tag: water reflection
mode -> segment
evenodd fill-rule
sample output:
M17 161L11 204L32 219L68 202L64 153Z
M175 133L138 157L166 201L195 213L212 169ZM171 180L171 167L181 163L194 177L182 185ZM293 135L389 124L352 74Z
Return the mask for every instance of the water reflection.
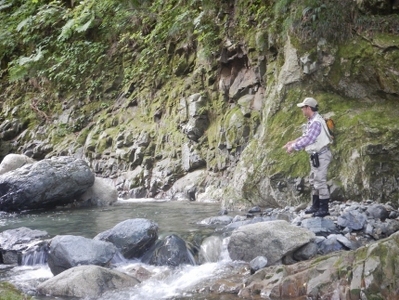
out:
M219 204L213 203L179 202L168 202L164 201L150 202L136 202L120 200L114 206L103 208L65 209L58 209L50 211L38 211L26 212L19 214L6 214L1 216L0 231L22 227L47 231L51 236L68 234L71 235L77 235L92 238L101 232L109 229L123 221L132 218L148 218L158 223L160 235L173 232L179 234L184 234L188 232L194 232L203 231L204 228L195 224L197 222L207 217L217 215L219 208Z

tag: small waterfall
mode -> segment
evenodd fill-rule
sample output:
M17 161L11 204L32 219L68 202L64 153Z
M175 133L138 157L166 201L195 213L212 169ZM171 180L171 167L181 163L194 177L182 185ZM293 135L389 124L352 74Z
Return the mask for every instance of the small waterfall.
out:
M211 228L200 226L194 221L203 219L212 215L219 210L218 204L173 202L167 201L159 202L157 199L156 203L152 202L120 203L107 209L97 208L62 211L58 210L41 213L28 218L24 215L18 215L11 219L6 217L3 229L11 229L22 226L37 228L48 231L50 236L70 234L83 236L89 238L112 227L118 223L130 218L150 218L159 224L159 236L166 236L172 233L184 237L190 236L189 242L185 241L187 248L182 252L187 258L184 263L177 266L171 265L163 265L159 266L148 264L141 259L127 259L117 252L110 263L110 268L118 270L139 279L141 283L134 287L125 289L109 290L96 300L163 300L178 299L203 300L206 295L207 291L202 292L202 288L210 286L213 282L235 271L238 265L229 259L226 240L221 237L224 233L216 232ZM18 266L2 270L1 279L12 283L25 293L34 294L39 283L54 277L47 263L49 250L49 240L41 242L36 241L22 246L25 251L20 248L18 255ZM217 236L206 239L199 247L198 240L210 234ZM199 255L203 257L200 262Z
M38 243L30 245L22 254L20 264L25 266L42 265L47 264L47 260L49 248L48 243L45 241L41 241Z
M111 264L116 265L125 264L129 262L129 260L124 257L121 253L120 251L117 251L113 257L111 261Z
M204 239L204 240L201 245L199 253L199 257L200 263L215 262L219 261L222 252L223 246L223 240L221 237L217 236L211 236Z
M218 236L211 236L203 240L200 248L199 257L200 263L214 262L225 261L229 261L231 260L228 252L227 247L229 241L229 237L225 238Z
M187 257L188 257L191 264L191 265L195 265L197 264L195 260L194 256L191 250L189 249L187 249Z
M127 300L179 299L182 297L185 299L197 299L193 292L195 290L201 289L202 286L207 285L224 274L229 273L233 270L236 263L230 260L227 249L228 238L223 238L219 236L212 236L205 239L201 246L202 255L204 260L207 259L214 261L205 261L198 265L182 265L178 267L156 266L148 265L142 262L135 262L128 266L126 265L119 267L122 272L126 272L126 270L144 268L152 274L151 278L144 281L139 285L131 289L113 291L109 291L103 294L98 300Z

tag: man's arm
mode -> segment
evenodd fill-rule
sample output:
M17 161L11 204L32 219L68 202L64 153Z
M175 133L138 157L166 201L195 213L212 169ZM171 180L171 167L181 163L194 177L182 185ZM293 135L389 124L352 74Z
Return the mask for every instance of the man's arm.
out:
M293 150L298 151L305 148L307 146L314 143L321 132L321 126L320 122L314 121L309 127L309 128L305 134L299 138L292 144Z

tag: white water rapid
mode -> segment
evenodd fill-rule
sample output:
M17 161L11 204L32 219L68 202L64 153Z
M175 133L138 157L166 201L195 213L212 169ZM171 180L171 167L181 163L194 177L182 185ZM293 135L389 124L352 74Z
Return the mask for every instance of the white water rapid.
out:
M97 233L110 228L120 222L129 218L144 217L153 220L159 224L159 236L175 233L185 238L196 236L202 237L196 265L185 265L177 267L155 266L145 264L138 260L115 260L113 268L133 276L141 274L143 278L136 277L142 282L135 287L122 290L107 291L96 300L187 300L219 299L208 297L208 288L218 279L233 272L242 263L231 261L227 249L228 237L217 234L214 228L205 228L197 223L203 219L217 215L219 206L212 204L160 202L142 201L134 201L130 200L114 207L83 210L58 210L53 212L39 213L31 213L12 218L3 222L6 229L25 226L34 229L46 230L53 236L60 234L70 234L94 237ZM41 296L36 294L37 285L54 276L46 263L45 249L31 247L21 258L21 266L12 266L0 265L0 280L13 283L21 290L39 300L78 300L65 297ZM228 299L239 299L236 295Z

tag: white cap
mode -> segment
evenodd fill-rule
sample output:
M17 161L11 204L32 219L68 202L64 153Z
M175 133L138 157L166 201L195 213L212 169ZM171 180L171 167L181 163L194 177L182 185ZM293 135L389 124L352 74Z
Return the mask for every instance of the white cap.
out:
M305 98L302 103L298 103L297 106L302 108L302 107L306 106L310 106L311 107L316 108L317 104L318 104L316 100L313 98Z

